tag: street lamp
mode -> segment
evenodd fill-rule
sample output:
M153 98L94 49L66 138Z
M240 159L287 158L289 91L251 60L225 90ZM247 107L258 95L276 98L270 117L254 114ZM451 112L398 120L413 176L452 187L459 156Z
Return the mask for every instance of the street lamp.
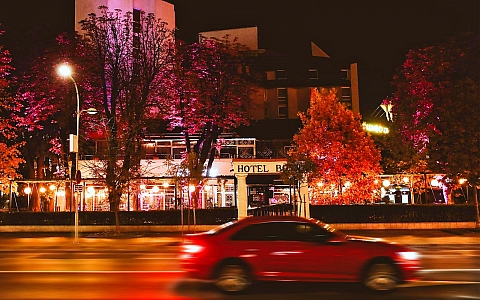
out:
M72 75L72 68L67 64L62 64L57 67L57 72L61 77L68 78L73 82L75 88L76 96L76 136L71 136L71 142L70 152L75 153L75 178L80 179L81 177L78 167L79 157L78 141L79 133L79 126L80 116L82 112L86 112L89 114L95 114L97 113L96 109L92 108L85 110L80 110L80 100L78 88L77 84ZM78 191L76 191L75 204L75 243L78 243Z

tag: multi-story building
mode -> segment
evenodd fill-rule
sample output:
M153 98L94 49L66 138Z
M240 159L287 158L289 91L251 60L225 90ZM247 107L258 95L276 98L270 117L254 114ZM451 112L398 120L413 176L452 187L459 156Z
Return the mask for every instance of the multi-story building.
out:
M175 29L175 14L174 5L168 2L161 0L82 0L80 1L75 1L75 31L82 32L80 21L88 17L89 14L94 13L100 16L100 6L105 6L111 11L118 9L125 13L130 12L135 15L137 13L142 10L148 13L153 13L158 18L160 18L167 23L169 29Z

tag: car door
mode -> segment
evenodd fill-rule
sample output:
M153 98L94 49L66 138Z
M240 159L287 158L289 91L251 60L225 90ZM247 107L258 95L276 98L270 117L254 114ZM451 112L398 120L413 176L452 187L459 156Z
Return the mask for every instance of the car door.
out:
M264 222L266 223L253 224L244 228L232 236L230 245L238 250L238 256L247 261L251 265L254 272L259 278L269 280L298 280L305 277L303 267L299 262L302 262L306 253L305 243L294 238L295 222Z
M324 281L333 280L344 280L349 281L357 276L358 270L358 266L360 262L356 248L346 241L337 239L335 234L315 224L307 223L298 223L295 229L297 233L297 239L303 243L304 254L298 262L305 280L320 280Z

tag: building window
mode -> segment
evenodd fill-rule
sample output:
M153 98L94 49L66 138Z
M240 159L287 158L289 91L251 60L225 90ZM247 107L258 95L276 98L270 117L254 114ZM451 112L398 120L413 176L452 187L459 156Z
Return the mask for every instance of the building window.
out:
M343 87L341 88L342 96L342 100L351 99L351 88L349 87Z
M287 89L285 88L278 88L277 91L277 96L279 100L282 99L286 99L287 97Z
M278 118L281 119L287 119L288 113L287 107L285 106L280 106L279 104L278 111Z
M284 80L287 79L286 75L286 71L284 70L276 70L276 79L280 80Z
M138 9L133 9L133 23L134 41L134 47L138 49L139 45L139 39L138 35L140 32L141 27L140 25L141 11Z
M346 106L347 108L351 109L352 104L351 95L351 88L349 87L342 87L341 90L341 98L340 102Z
M318 70L314 69L309 69L309 79L318 79Z
M267 119L268 119L268 96L267 91L268 90L264 89L264 118Z
M250 71L249 66L243 65L239 66L238 65L237 70L238 74L245 74L249 75L250 73Z
M267 71L265 72L266 78L266 80L275 80L275 71Z
M288 97L287 88L277 88L278 111L278 118L281 119L287 119L288 117Z

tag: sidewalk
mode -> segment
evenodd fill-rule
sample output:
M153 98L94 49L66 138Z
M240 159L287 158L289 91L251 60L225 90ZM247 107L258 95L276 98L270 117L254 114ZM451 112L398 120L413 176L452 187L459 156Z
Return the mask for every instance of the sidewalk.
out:
M480 230L476 229L433 229L417 230L399 229L391 230L388 229L384 230L342 230L342 232L352 235L358 235L382 238L394 242L406 245L454 245L458 246L467 245L480 245Z
M128 232L115 235L112 233L80 233L78 245L74 243L74 237L73 233L0 233L0 252L20 250L35 251L41 251L57 249L65 249L73 251L91 250L96 251L157 251L161 248L178 246L182 240L182 234L178 232L167 233L135 232ZM342 232L346 234L382 238L386 240L412 246L456 246L460 247L480 245L480 230L472 229L451 229L447 230L343 230Z

